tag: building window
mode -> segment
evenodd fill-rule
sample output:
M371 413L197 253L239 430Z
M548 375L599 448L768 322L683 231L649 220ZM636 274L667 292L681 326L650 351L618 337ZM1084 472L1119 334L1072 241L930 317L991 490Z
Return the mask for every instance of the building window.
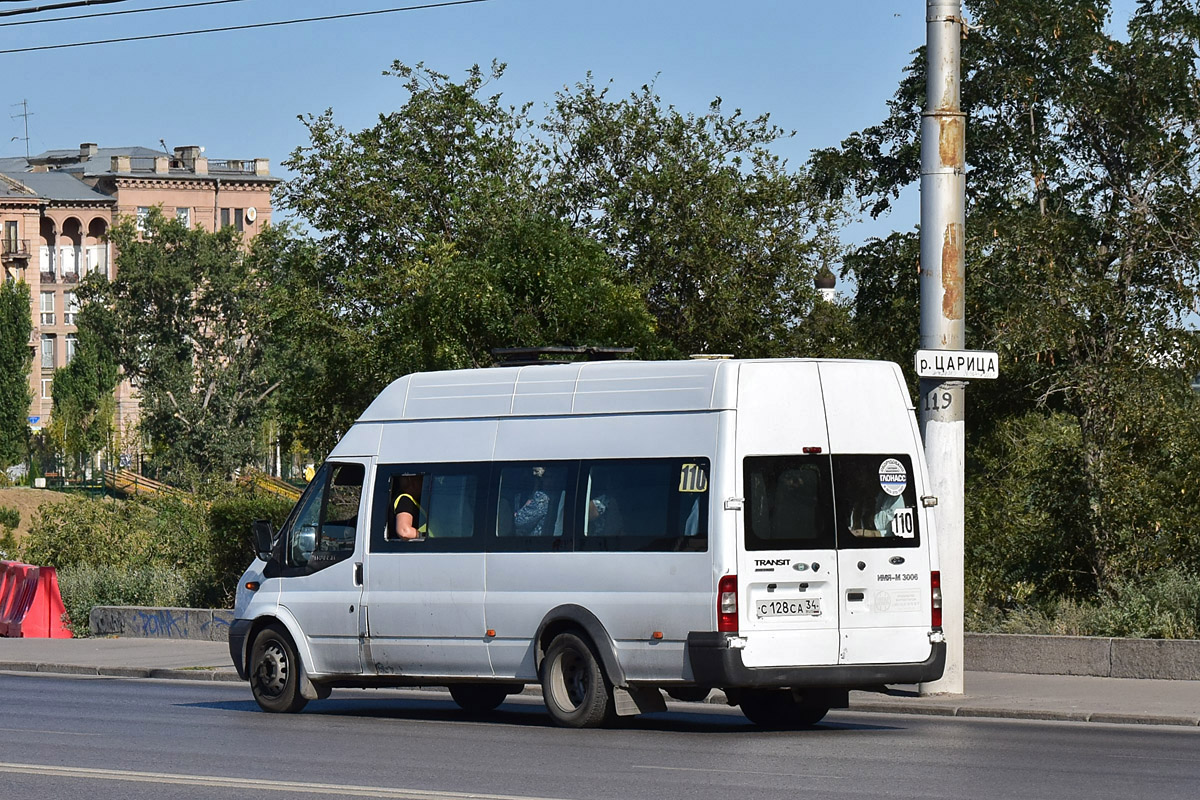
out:
M47 400L52 399L52 379L48 378L41 379L41 398Z
M180 222L184 227L189 228L191 227L191 209L180 207L176 209L176 220Z
M64 292L64 323L68 325L72 325L76 324L76 318L79 312L78 300L75 292Z
M10 250L15 252L15 246L18 241L18 223L14 220L5 221L5 241L11 245Z
M244 231L245 220L244 209L240 208L222 208L220 211L220 226L223 228L231 225L239 231Z
M41 292L40 297L40 319L42 325L55 325L55 296L53 291L49 292Z
M55 369L55 363L56 337L52 334L42 334L41 339L41 367L44 369Z
M150 207L138 207L136 211L136 224L137 230L141 233L146 233L146 222L149 216L151 210Z
M78 339L76 334L72 333L68 333L65 338L64 366L71 363L76 353L78 346Z

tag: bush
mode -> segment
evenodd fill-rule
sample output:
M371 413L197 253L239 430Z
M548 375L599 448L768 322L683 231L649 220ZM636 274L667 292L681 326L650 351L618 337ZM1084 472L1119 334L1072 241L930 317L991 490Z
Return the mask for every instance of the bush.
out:
M253 520L268 519L276 530L280 528L294 504L293 501L270 494L242 491L213 501L209 507L207 520L209 533L208 547L209 591L207 603L224 608L232 603L239 578L256 555L250 528Z
M107 564L125 566L148 564L147 532L149 528L149 511L143 503L92 499L84 496L72 496L60 503L45 504L33 517L28 535L24 537L20 550L22 559L29 563L56 567L60 569L87 564Z
M17 528L20 522L20 514L19 510L11 507L0 505L0 528L14 529Z
M69 620L68 626L76 637L90 636L89 620L91 608L100 605L114 605L187 607L193 604L199 592L193 575L188 572L157 566L126 567L110 565L79 564L58 569L58 582Z
M967 630L978 632L1120 637L1168 639L1200 639L1200 577L1182 570L1166 569L1137 580L1128 580L1117 583L1113 596L1091 601L1057 598L1040 605L1026 602L1006 611L977 604L967 608Z

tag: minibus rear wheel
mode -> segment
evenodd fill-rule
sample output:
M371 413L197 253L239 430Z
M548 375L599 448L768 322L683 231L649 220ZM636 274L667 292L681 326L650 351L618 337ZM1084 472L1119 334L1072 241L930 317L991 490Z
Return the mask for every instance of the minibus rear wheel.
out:
M485 713L493 710L501 704L511 692L509 686L504 684L485 684L452 684L448 687L451 697L460 708L471 713Z
M752 722L761 727L778 730L812 727L822 720L828 712L828 707L804 705L798 702L790 690L743 690L739 704L744 715Z
M271 623L261 630L255 638L252 650L250 669L250 683L253 696L260 707L265 711L291 713L298 712L304 708L308 701L300 693L300 675L301 663L295 647L286 630L279 623Z
M588 642L573 633L561 633L552 640L543 662L541 678L544 702L554 722L564 727L585 728L602 726L611 721L615 714L611 687L595 654Z

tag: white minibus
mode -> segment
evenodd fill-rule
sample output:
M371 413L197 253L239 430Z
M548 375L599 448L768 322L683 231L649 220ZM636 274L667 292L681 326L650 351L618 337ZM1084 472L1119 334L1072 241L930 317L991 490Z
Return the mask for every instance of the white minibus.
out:
M717 688L753 722L773 728L812 726L831 708L846 707L850 689L935 680L945 665L940 586L927 473L913 409L900 369L892 363L839 360L730 360L606 361L411 374L395 381L375 399L329 455L279 532L255 523L258 557L241 580L229 641L232 660L264 710L292 712L340 687L446 686L456 704L473 713L487 712L527 685L538 684L554 723L575 727L599 726L619 716L666 709L663 695L698 700Z

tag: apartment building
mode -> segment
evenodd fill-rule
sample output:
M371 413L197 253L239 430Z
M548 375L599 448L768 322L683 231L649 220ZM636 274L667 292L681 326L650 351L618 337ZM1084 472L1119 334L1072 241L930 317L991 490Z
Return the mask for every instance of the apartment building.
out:
M30 426L39 431L51 418L53 372L70 362L76 346L75 314L79 313L75 290L80 278L97 271L113 278L116 263L107 235L117 216L142 217L158 205L165 215L210 231L233 225L249 239L271 221L271 191L280 179L270 176L266 158L209 160L200 146L176 147L172 153L141 147L102 148L91 142L70 150L52 150L27 158L0 158L0 256L5 278L23 279L30 287L34 361L29 380L34 396L29 411ZM117 425L124 432L136 424L139 410L136 388L124 382L117 390Z

